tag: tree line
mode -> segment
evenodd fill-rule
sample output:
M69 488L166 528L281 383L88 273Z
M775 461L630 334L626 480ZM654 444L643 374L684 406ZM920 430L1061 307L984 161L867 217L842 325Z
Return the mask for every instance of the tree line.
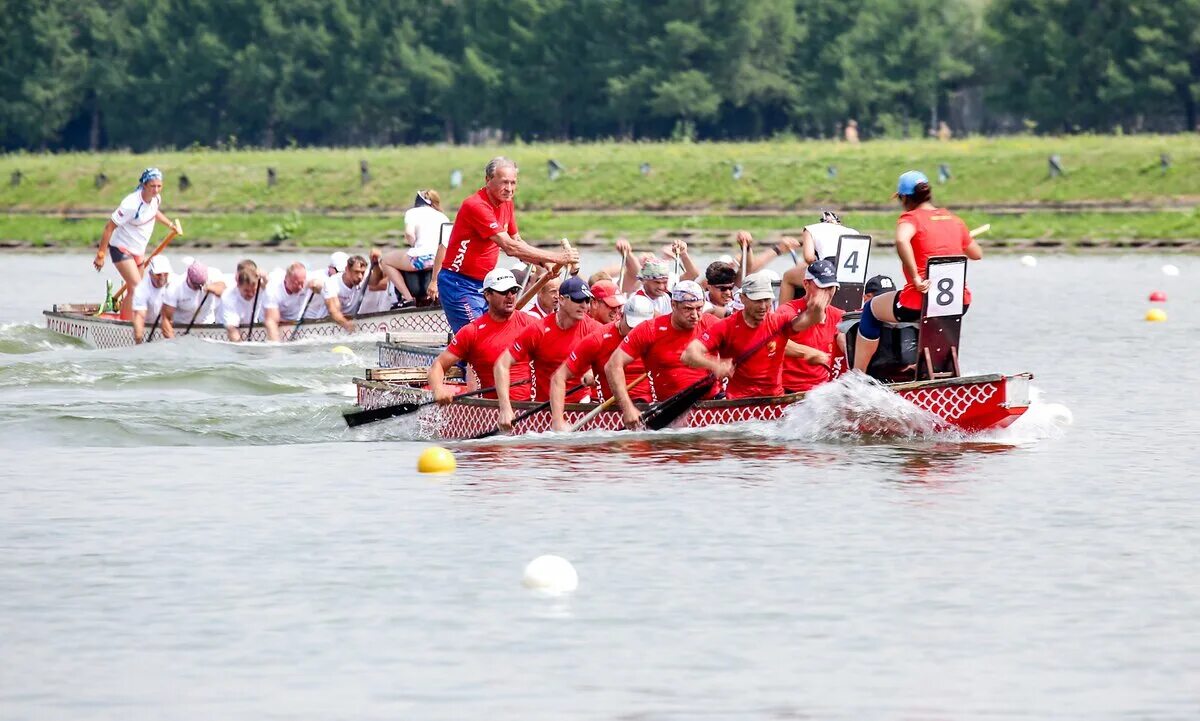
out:
M1200 79L1200 0L658 0L237 0L0 0L0 136L5 149L81 149L209 146L378 145L444 141L463 142L491 135L532 140L619 138L755 139L787 134L804 137L832 137L853 117L864 137L922 135L947 118L957 131L1046 133L1196 129Z

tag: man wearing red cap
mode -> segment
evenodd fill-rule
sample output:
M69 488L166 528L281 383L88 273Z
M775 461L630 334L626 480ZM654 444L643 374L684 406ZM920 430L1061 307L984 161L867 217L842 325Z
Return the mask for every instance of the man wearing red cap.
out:
M444 384L445 374L454 364L466 361L476 373L481 389L496 386L493 370L496 361L528 326L536 325L537 321L528 315L517 311L516 302L520 287L511 271L497 267L486 275L483 284L483 295L488 304L488 311L459 330L447 348L435 360L429 369L428 382L435 400L442 405L448 404L456 396L455 389ZM529 400L529 383L517 383L529 380L529 367L512 368L510 376L511 394L515 400ZM495 391L482 395L486 398L497 398Z
M615 282L610 279L602 279L593 284L590 289L594 299L590 313L593 319L602 324L609 324L614 322L621 316L621 308L626 304L626 296L619 292Z
M601 326L588 315L593 298L589 288L583 280L576 276L571 276L559 286L559 301L556 313L525 329L509 349L501 354L494 367L494 371L500 408L498 426L502 430L509 430L514 416L510 400L510 369L517 364L531 366L535 381L533 401L545 401L549 399L551 378L577 343ZM580 389L566 398L567 402L580 402L589 395L587 389Z

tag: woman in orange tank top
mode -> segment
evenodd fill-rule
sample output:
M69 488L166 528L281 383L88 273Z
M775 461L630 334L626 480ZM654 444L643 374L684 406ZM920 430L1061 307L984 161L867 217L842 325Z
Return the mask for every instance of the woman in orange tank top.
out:
M865 372L878 345L881 323L914 322L920 319L923 295L928 292L929 282L924 275L928 259L934 256L963 255L972 260L981 260L983 251L970 235L964 222L950 211L933 206L930 182L920 171L908 171L900 176L895 197L901 201L905 211L898 220L895 243L907 284L901 290L877 295L864 307L855 346L854 368ZM964 309L970 302L970 291L964 288Z

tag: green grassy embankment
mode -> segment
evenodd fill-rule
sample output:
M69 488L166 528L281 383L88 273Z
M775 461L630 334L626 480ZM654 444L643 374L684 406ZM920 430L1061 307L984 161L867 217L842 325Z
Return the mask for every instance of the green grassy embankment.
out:
M498 148L438 147L256 151L187 151L145 154L13 154L0 159L0 240L35 246L76 246L96 243L105 214L130 190L142 166L155 165L166 172L165 208L170 215L185 215L188 244L259 245L273 240L285 246L335 246L401 242L399 212L408 206L417 187L437 187L450 210L480 185L482 164L501 151L522 164L519 219L526 238L545 241L561 236L598 241L624 234L639 240L688 231L699 241L713 241L740 227L762 234L799 229L819 206L841 208L846 222L875 233L889 233L896 215L889 196L897 173L916 166L935 179L939 164L948 164L952 178L934 189L937 202L960 211L972 225L992 222L991 242L1014 240L1070 246L1128 241L1200 239L1200 136L1172 136L969 139L954 141L877 141L854 146L835 142L537 144ZM1050 154L1059 154L1067 175L1051 179L1046 162ZM566 168L556 182L547 179L546 164L551 157ZM463 188L450 191L447 181L453 169L463 170ZM358 161L368 161L372 178L365 186L360 183ZM267 187L267 167L276 169L278 184ZM109 176L104 188L94 187L97 172ZM192 182L187 192L178 188L181 173ZM1164 152L1172 164L1164 172L1159 163ZM743 166L740 180L733 179L734 164ZM642 162L651 164L648 176L638 170ZM14 172L21 172L19 185L9 182Z

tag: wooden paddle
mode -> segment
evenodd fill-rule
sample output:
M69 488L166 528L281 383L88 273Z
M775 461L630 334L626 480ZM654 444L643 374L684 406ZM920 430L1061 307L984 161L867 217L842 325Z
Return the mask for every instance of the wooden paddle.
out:
M142 263L138 266L139 272L143 272L153 258L160 254L177 235L183 235L181 223L177 218L175 224L162 241L150 255L145 258ZM122 283L113 297L115 305L119 303L127 288L127 283Z
M986 223L978 227L969 231L969 235L974 238L985 233L989 231L991 227L991 223Z
M515 416L512 422L513 429L520 422L539 412L546 410L550 405L550 401L547 400L524 412ZM484 432L468 438L465 440L476 440L483 439L494 436L500 432L499 424L496 427L489 431ZM567 397L587 386L582 383L566 391Z
M394 417L411 414L422 408L435 404L437 400L431 400L418 403L405 403L381 408L344 413L343 417L348 427L355 427ZM460 399L482 395L496 390L496 386L493 386L457 395L450 403L456 402ZM518 386L530 383L532 379L525 379L511 384L512 387Z
M204 295L185 331L184 335L188 335L192 329L196 322L204 305L212 292L210 290L206 290Z
M523 293L518 299L515 307L519 311L531 300L537 295L540 291L551 279L556 278L561 266L556 266L555 268L547 272L536 282ZM530 274L535 266L531 265Z
M603 411L609 408L617 402L616 393L592 410L587 413L583 418L571 426L569 430L574 432L579 430ZM648 373L644 373L626 385L626 391L631 390L642 382L648 378Z
M568 274L564 274L564 281L570 275L577 275L580 270L579 264L577 263L570 264ZM565 250L570 251L572 247L568 239L564 237L560 242L562 246Z
M157 315L148 335L144 339L143 343L149 343L153 338L155 332L159 324L159 322L162 316L162 311L160 305L160 311L158 315Z

